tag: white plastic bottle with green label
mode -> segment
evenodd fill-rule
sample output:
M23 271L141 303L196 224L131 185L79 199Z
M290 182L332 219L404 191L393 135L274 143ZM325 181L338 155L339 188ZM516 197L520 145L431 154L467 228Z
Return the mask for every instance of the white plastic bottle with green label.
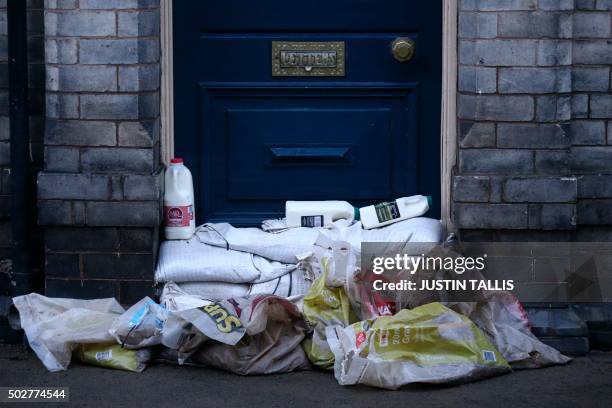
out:
M430 196L414 195L416 196L398 198L394 201L386 202L361 208L359 211L363 228L368 229L376 228L388 225L403 220L420 216L426 213L430 208L432 200Z
M350 222L354 220L358 214L358 209L354 207L346 201L286 201L286 221L287 227L323 227L330 226L335 220L345 219Z

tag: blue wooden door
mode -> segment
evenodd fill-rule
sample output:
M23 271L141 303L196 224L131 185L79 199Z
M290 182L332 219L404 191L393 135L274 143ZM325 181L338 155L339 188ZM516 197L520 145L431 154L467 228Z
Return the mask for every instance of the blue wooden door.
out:
M315 0L300 2L273 0L174 1L175 153L184 157L194 176L198 222L225 221L240 225L257 225L264 219L282 216L285 200L347 200L357 207L402 196L421 194L433 196L434 205L428 216L438 217L440 212L440 175L441 25L441 1L401 0ZM416 52L411 60L402 62L392 53L392 44L399 39L411 41ZM310 43L324 51L279 54L275 48L280 43L299 51ZM318 75L309 75L312 68L309 57ZM329 63L337 71L323 68ZM330 47L339 46L337 55Z

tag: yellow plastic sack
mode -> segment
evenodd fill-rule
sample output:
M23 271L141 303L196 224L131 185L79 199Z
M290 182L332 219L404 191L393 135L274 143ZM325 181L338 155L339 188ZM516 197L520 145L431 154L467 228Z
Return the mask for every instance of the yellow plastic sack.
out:
M475 324L466 317L451 310L439 303L430 303L411 310L404 309L393 316L385 316L359 322L345 328L339 327L328 327L326 332L329 345L335 356L335 377L341 385L361 384L390 389L396 389L409 383L442 383L474 380L507 372L511 370L507 362Z
M84 363L97 366L108 368L137 372L141 372L146 368L146 364L151 360L151 350L147 348L139 349L138 350L122 348L121 345L114 343L108 344L82 344L75 350L75 354L78 359Z
M322 264L324 272L315 280L304 298L303 312L310 326L313 330L312 336L305 339L302 344L307 356L311 363L320 368L330 370L334 368L334 356L326 340L325 328L329 326L345 327L357 320L351 309L350 301L343 287L328 288L325 284L328 271L329 259L324 257Z

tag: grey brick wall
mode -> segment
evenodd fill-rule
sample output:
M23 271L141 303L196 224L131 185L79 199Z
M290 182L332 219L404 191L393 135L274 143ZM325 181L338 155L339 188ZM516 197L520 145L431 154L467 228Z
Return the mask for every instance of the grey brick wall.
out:
M52 296L99 297L114 296L127 305L151 292L160 221L161 176L159 158L159 95L160 83L159 0L47 0L45 4L46 116L44 145L45 167L38 177L38 197L39 223L46 227L46 293Z
M27 17L28 23L27 30L28 40L29 110L30 161L29 165L33 184L35 175L42 167L43 159L44 90L45 75L44 56L44 28L43 19L44 7L43 0L27 0L28 13ZM0 260L10 259L11 235L10 170L10 131L9 108L8 33L7 4L6 0L0 0ZM35 275L39 276L42 269L42 231L35 227L30 234L30 262ZM25 289L22 285L23 279L19 276L0 273L0 296L20 293Z
M453 219L464 239L527 240L612 240L612 192L608 184L612 179L612 93L610 76L612 61L612 3L604 0L486 0L461 0L459 18L458 161L453 182Z
M603 0L460 0L458 58L458 160L453 180L453 218L464 240L612 240L612 112L611 67L612 63L611 2ZM161 185L159 157L159 91L160 87L159 0L46 0L45 5L45 88L44 170L38 177L39 223L45 226L46 290L51 295L86 297L117 296L124 304L137 300L150 289L159 233ZM8 153L6 143L0 139L0 158ZM6 99L0 88L0 102Z

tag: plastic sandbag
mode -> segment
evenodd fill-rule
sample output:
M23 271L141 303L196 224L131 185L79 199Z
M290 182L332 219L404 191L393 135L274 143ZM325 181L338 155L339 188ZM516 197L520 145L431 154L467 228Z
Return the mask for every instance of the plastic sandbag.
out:
M311 251L318 234L317 228L294 228L275 234L266 232L258 228L236 228L227 223L219 223L215 224L205 224L199 227L195 235L201 242L214 246L254 254L267 259L293 265L298 262L300 256Z
M368 230L363 229L360 221L348 226L343 220L334 222L331 228L327 229L323 228L319 229L320 233L331 240L348 242L351 246L354 253L359 257L361 250L361 244L365 242L370 243L389 243L393 245L411 243L407 248L403 248L406 253L416 255L420 255L424 249L429 248L431 243L440 243L444 238L444 228L439 220L422 217L417 217L392 224L384 227ZM400 245L400 249L404 246Z
M164 285L160 299L160 305L169 312L174 312L184 310L196 308L210 304L211 300L204 298L200 296L187 293L174 282L169 282ZM168 318L172 317L172 313L169 314Z
M164 325L161 342L164 346L172 350L176 351L177 362L182 365L208 338L191 323L174 314L170 314Z
M458 303L452 306L453 309L469 317L489 338L504 357L514 369L536 368L559 364L564 364L572 360L555 349L541 342L530 330L529 322L521 304L515 296L508 292L491 292L487 294L484 302Z
M152 357L151 349L147 348L136 350L132 350L126 349L115 343L109 343L107 344L83 344L79 345L75 352L76 357L82 362L88 364L108 368L137 372L142 372Z
M211 341L206 342L196 353L191 356L191 360L242 375L251 375L279 373L311 368L300 344L305 336L307 327L297 307L287 300L274 296L266 295L234 299L230 301L241 320L242 325L245 329L244 337L234 345Z
M325 285L329 288L342 287L350 302L351 308L358 318L357 320L372 319L379 316L395 314L395 301L383 297L371 290L372 284L367 278L381 279L379 275L363 274L355 251L351 250L351 246L349 242L332 240L321 233L316 242L314 253L320 265L324 265L326 273Z
M293 264L285 264L273 261L245 252L236 251L222 247L210 245L201 241L197 234L189 240L176 240L166 241L161 244L158 263L155 273L155 281L160 282L204 282L255 283L271 281L296 269L297 260L293 258Z
M179 287L187 293L193 295L214 300L219 300L249 296L271 294L281 297L288 298L293 298L304 295L312 283L312 278L308 272L302 268L298 268L292 272L286 274L276 279L266 282L254 284L238 284L219 282L188 282L179 284Z
M166 320L162 333L161 344L171 349L178 351L178 361L181 365L189 357L208 339L216 340L226 344L234 345L242 338L246 331L233 304L226 300L214 301L187 294L174 283L165 284L161 299L162 304L166 306L170 312Z
M355 254L351 249L350 242L332 240L321 233L316 242L315 253L320 263L323 263L323 259L328 258L325 264L326 270L326 276L325 285L328 287L345 287L347 283L352 281L353 276L358 268L357 263L357 258Z
M27 336L30 346L48 370L53 372L67 369L70 363L72 351L80 344L93 343L106 343L115 341L108 331L113 322L124 310L116 300L111 298L92 300L84 300L60 298L50 298L33 293L14 298L13 302L20 314L20 324Z
M440 243L445 237L445 230L440 220L423 217L415 217L380 228L362 231L362 242L386 242L397 243L401 242L424 243ZM416 245L410 247L415 249L413 255L420 255Z
M372 319L379 316L391 316L399 309L396 304L395 294L386 294L371 290L373 279L385 279L384 276L374 275L369 271L361 271L361 242L376 242L385 244L384 252L393 253L403 253L417 255L427 252L442 239L443 228L439 221L420 217L407 220L381 228L370 230L362 230L359 222L348 227L339 222L334 223L331 229L321 229L320 234L315 242L314 253L319 262L324 258L329 258L326 286L331 287L343 287L351 303L353 310L360 319Z
M553 348L544 344L531 333L528 319L520 302L511 292L481 290L472 292L469 296L478 300L477 302L459 302L451 301L452 294L442 291L398 291L396 300L403 308L409 308L435 301L443 301L454 310L470 318L487 336L513 368L535 368L558 364L565 364L571 360ZM405 275L400 278L414 281L417 287L421 286L420 280L443 279L456 279L457 275L453 271L439 270L428 270L420 269L413 275ZM462 256L453 250L453 242L449 241L443 245L437 246L429 252L427 256L442 258L456 258ZM483 280L484 276L477 270L465 271L461 278L468 280ZM459 291L453 294L460 299L469 297Z
M161 343L161 334L164 323L167 317L167 313L165 309L148 297L145 297L120 316L112 326L110 330L111 335L124 347L130 349L135 349L157 345Z
M171 282L164 285L160 299L160 304L169 312L162 331L161 344L170 349L176 351L178 364L183 364L191 354L194 352L209 338L191 322L179 315L180 312L202 308L208 305L212 305L213 301L198 296L190 295L185 292L175 283Z
M328 267L331 261L328 257L322 259L324 271L322 275L317 278L303 299L303 313L313 330L311 337L306 338L302 344L308 358L314 365L324 369L333 369L334 356L327 343L325 330L326 326L346 326L357 320L351 309L349 299L345 292L343 287L327 287L325 283L327 279Z
M444 229L439 220L422 217L417 217L399 222L385 227L371 230L363 230L359 221L354 223L341 220L334 222L330 228L292 228L274 233L267 232L258 228L236 228L227 223L211 224L203 224L196 232L196 236L200 241L210 245L254 254L268 259L291 264L296 263L296 257L312 250L313 245L321 233L332 240L349 242L354 252L359 253L362 242L395 242L436 243L441 242L444 237ZM415 247L415 254L421 253Z
M327 334L328 342L335 356L334 375L341 385L363 384L390 389L396 389L409 383L444 383L474 380L504 373L511 370L507 362L486 337L468 318L447 308L439 303L432 303L410 310L405 309L392 316L386 316L353 324L348 327L328 327Z
M233 304L228 300L222 300L218 301L212 301L208 304L201 307L172 312L172 320L178 318L190 324L207 338L231 345L236 344L244 335L246 330ZM161 341L165 346L173 348L169 342Z

